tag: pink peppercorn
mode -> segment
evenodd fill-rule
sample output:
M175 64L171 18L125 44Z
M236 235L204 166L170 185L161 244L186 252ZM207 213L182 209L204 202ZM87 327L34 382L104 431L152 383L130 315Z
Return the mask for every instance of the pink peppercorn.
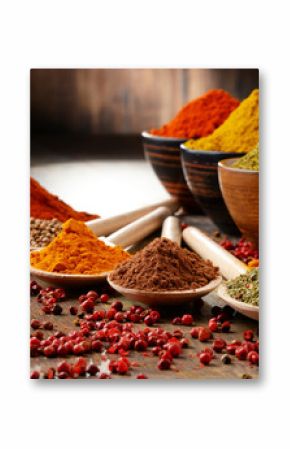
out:
M33 348L38 348L40 345L40 340L38 338L34 337L33 336L30 340L30 347Z
M220 338L218 338L213 341L213 345L212 346L214 351L219 353L227 346L226 341Z
M200 362L204 365L208 365L210 362L212 357L211 356L208 352L201 352L199 356L199 358Z
M175 325L180 325L181 323L181 318L180 317L176 317L172 320L172 324Z
M109 300L109 295L107 294L102 294L100 297L101 304L102 303L107 303Z
M95 301L98 297L98 295L96 291L90 290L92 291L89 291L86 295L87 298L91 298Z
M75 314L76 316L78 312L78 308L75 306L71 306L69 309L70 314L74 316Z
M31 327L34 329L38 329L42 326L41 325L40 321L36 319L32 319L31 322Z
M158 363L157 365L158 369L162 370L166 370L170 369L171 364L171 360L167 358L161 358Z
M86 299L85 301L81 303L81 309L85 312L89 313L93 313L94 307L94 302L90 299Z
M189 345L189 340L186 338L182 338L180 341L181 346L184 347L188 347Z
M228 321L224 321L221 326L221 331L224 332L229 332L231 327L231 323Z
M114 301L111 306L113 308L117 311L122 311L123 307L123 303L120 301Z
M235 353L236 357L240 360L246 360L248 352L246 348L243 346L238 346L235 351Z
M92 342L91 347L92 351L99 352L101 352L103 345L101 341L99 340L95 340L93 341Z
M190 332L190 333L193 338L198 338L198 336L200 329L203 329L200 327L193 327Z
M71 368L70 364L64 361L62 362L60 362L57 366L57 372L65 372L69 374L71 370Z
M135 350L140 351L145 351L147 349L148 343L144 340L141 339L136 341L134 346Z
M147 326L152 326L154 324L154 320L152 319L150 315L147 315L144 319L144 324Z
M259 354L255 351L250 351L247 356L247 360L252 364L254 364L258 365L259 363Z
M117 373L122 374L123 374L127 373L129 368L128 364L124 358L122 358L118 360L116 364L116 369Z
M148 379L148 378L145 374L141 373L137 375L136 378L137 379Z
M181 320L181 324L190 326L190 324L191 326L193 322L193 318L192 315L188 314L186 314L182 316Z
M213 318L209 320L208 327L209 328L211 332L216 332L218 329L218 321L214 318Z
M207 328L201 328L198 333L198 337L199 341L204 342L209 340L212 336L211 331Z
M166 349L169 351L173 358L174 357L178 357L181 353L181 344L178 342L171 342L166 345Z
M248 341L252 341L254 337L254 332L251 330L245 330L243 334L244 340Z
M39 379L40 375L39 371L32 371L30 375L30 379Z
M43 321L43 328L46 330L53 330L53 323L49 321L45 321L44 323Z

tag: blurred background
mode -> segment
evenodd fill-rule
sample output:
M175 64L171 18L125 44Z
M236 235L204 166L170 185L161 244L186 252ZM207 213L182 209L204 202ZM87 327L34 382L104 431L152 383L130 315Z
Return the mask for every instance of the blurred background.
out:
M259 83L257 69L31 69L31 174L49 190L56 194L77 209L105 215L110 215L162 199L168 195L157 179L148 163L144 161L140 131L158 127L173 118L184 104L213 88L223 88L240 99L245 98ZM100 199L100 193L106 191L106 201ZM111 205L114 200L114 211Z
M142 157L143 152L139 136L141 131L160 126L174 117L179 109L187 102L197 97L212 88L223 88L240 99L245 98L254 88L258 87L258 71L254 69L31 69L31 161L45 157L53 158L61 155L71 157L106 157L115 155L119 157L133 156Z

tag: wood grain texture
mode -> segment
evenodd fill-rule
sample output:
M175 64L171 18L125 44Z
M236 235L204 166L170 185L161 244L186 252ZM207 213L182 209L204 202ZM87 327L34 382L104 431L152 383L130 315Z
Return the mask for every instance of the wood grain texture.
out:
M258 87L258 71L253 69L80 69L31 69L31 120L32 130L52 130L90 134L118 133L125 134L139 133L144 130L160 126L174 117L179 109L187 102L210 89L217 88L224 88L237 97L242 98L246 97L252 89Z
M259 372L258 367L249 365L249 362L241 361L232 356L232 365L223 365L220 359L221 355L218 353L209 366L203 367L198 361L197 353L206 347L211 345L211 342L207 343L200 343L198 340L192 339L189 333L191 328L186 326L172 326L171 321L172 317L188 312L192 312L191 305L175 309L171 309L161 310L162 319L159 325L169 331L179 328L183 331L190 342L189 348L184 349L180 358L174 360L174 366L169 371L160 371L157 367L157 357L152 356L150 349L144 353L133 351L130 352L130 361L138 363L138 367L133 367L129 374L125 376L112 375L113 379L129 380L134 378L140 373L144 373L151 379L167 380L180 379L194 380L217 379L241 379L243 374L247 374L253 377L253 379L257 378ZM73 324L75 318L69 314L69 306L78 304L75 296L71 296L62 303L63 311L63 315L59 316L52 316L45 315L41 312L40 307L35 298L31 298L31 318L35 318L43 321L48 319L54 323L54 331L43 331L47 336L56 331L61 331L67 333L70 331L80 329ZM233 321L232 332L227 334L216 334L229 341L236 339L242 339L243 330L250 329L256 330L257 326L255 322L238 314ZM31 360L31 370L39 370L44 373L48 367L55 367L63 358L57 358L33 357ZM211 294L206 297L206 302L203 308L202 315L197 317L197 325L206 325L210 316L210 306L216 304L220 304L219 299L215 294ZM86 355L88 360L92 360L99 365L101 361L101 355L97 353ZM132 304L123 298L122 300L126 309ZM71 362L77 358L74 356L68 356L64 358ZM106 308L110 305L98 305L97 308ZM109 355L109 359L114 359L119 356ZM136 328L141 328L145 325L136 325ZM114 300L111 298L110 303Z
M113 375L113 379L132 380L140 373L145 373L151 380L173 380L177 379L192 380L220 380L241 379L242 374L248 374L255 379L259 377L259 368L251 366L246 362L238 360L232 357L232 365L222 365L219 354L208 367L202 367L197 357L197 353L212 343L201 343L190 336L191 327L181 326L173 326L171 322L172 318L193 311L192 303L174 308L161 308L161 327L171 331L179 328L183 331L190 342L189 348L183 350L182 357L175 360L173 369L166 371L160 371L157 367L157 357L150 356L149 350L147 356L132 350L130 354L130 360L138 363L139 367L134 367L128 375L124 376ZM68 299L61 303L63 310L63 314L59 316L45 315L35 297L31 297L31 319L35 318L41 321L52 321L54 325L54 331L43 331L46 337L57 331L67 332L80 329L73 324L76 317L69 314L70 305L78 305L77 296L85 291L76 293L68 293ZM242 339L243 330L252 329L256 332L258 323L239 314L233 318L232 332L228 334L215 334L229 341L236 339ZM196 317L196 325L206 325L211 314L210 310L213 305L225 305L215 292L206 296L202 314ZM183 216L181 220L190 225L198 227L207 233L211 234L217 230L209 219L203 216ZM31 362L31 370L37 369L44 373L48 367L55 367L63 358L32 357ZM141 248L159 234L156 233L132 249L134 253ZM95 353L86 356L88 360L92 360L99 364L102 355ZM133 304L126 299L119 297L123 301L125 310ZM108 308L115 298L111 297L109 305L97 305L96 308ZM71 362L77 358L69 355L65 359ZM103 286L98 286L97 291L101 294ZM113 359L117 357L114 355L108 356ZM141 328L145 325L134 325ZM224 235L219 237L223 239Z
M247 170L234 169L230 167L236 159L228 159L230 160L220 162L218 167L219 183L223 198L230 214L236 224L239 228L245 238L253 241L256 246L258 246L259 234L259 172Z

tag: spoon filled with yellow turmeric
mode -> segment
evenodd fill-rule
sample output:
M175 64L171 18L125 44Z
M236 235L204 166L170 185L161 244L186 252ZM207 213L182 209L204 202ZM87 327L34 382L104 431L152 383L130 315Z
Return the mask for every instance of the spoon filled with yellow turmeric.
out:
M90 228L84 223L71 219L64 223L61 231L47 247L30 253L31 275L40 281L56 286L73 287L88 285L92 285L98 282L104 281L109 273L115 268L117 264L129 258L130 254L124 249L136 243L144 238L152 232L160 227L163 221L172 211L165 207L160 207L129 224L112 234L106 239L98 238Z

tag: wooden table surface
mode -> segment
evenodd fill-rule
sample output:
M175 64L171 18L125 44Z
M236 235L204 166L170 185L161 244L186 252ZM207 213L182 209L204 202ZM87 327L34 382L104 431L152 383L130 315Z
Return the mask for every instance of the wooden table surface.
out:
M202 343L190 336L190 330L192 326L177 326L171 324L171 319L184 313L193 313L193 303L185 306L160 311L161 315L161 321L153 327L159 326L166 330L171 331L181 329L190 342L190 346L183 349L181 356L175 359L171 369L167 371L160 371L157 367L158 357L152 355L150 348L145 353L130 351L129 359L133 362L137 362L138 366L134 366L126 376L112 375L112 379L133 379L140 373L146 374L149 379L241 379L245 373L253 378L258 378L258 367L250 365L247 361L240 361L233 356L231 365L224 365L221 361L221 354L216 354L209 366L201 366L197 354L207 346L211 346L212 342ZM61 303L64 312L60 316L46 315L41 311L41 305L37 302L35 297L31 297L31 319L35 318L41 321L52 321L54 325L53 331L43 331L45 336L60 331L67 333L72 330L80 330L74 323L76 317L69 314L70 305L78 305L77 297L81 293L87 293L82 291L77 293L68 294L66 299ZM234 339L243 340L243 330L252 329L257 336L258 323L239 314L233 316L231 333L215 333L214 337L220 337L229 342ZM216 305L224 305L214 292L203 298L204 304L199 315L196 315L196 326L207 326L208 320L211 316L211 306ZM46 371L48 367L55 367L63 358L48 358L42 357L31 357L31 370ZM192 217L188 220L208 231L214 229L206 217ZM86 355L87 359L100 365L101 360L101 354L95 353ZM98 303L95 309L102 308L106 310L117 296L116 294L106 305ZM117 297L122 300L125 309L129 308L132 303L122 297ZM68 355L65 359L72 363L77 357ZM119 357L118 355L106 355L110 360ZM134 324L134 329L146 327L144 325ZM101 293L101 287L95 289Z

